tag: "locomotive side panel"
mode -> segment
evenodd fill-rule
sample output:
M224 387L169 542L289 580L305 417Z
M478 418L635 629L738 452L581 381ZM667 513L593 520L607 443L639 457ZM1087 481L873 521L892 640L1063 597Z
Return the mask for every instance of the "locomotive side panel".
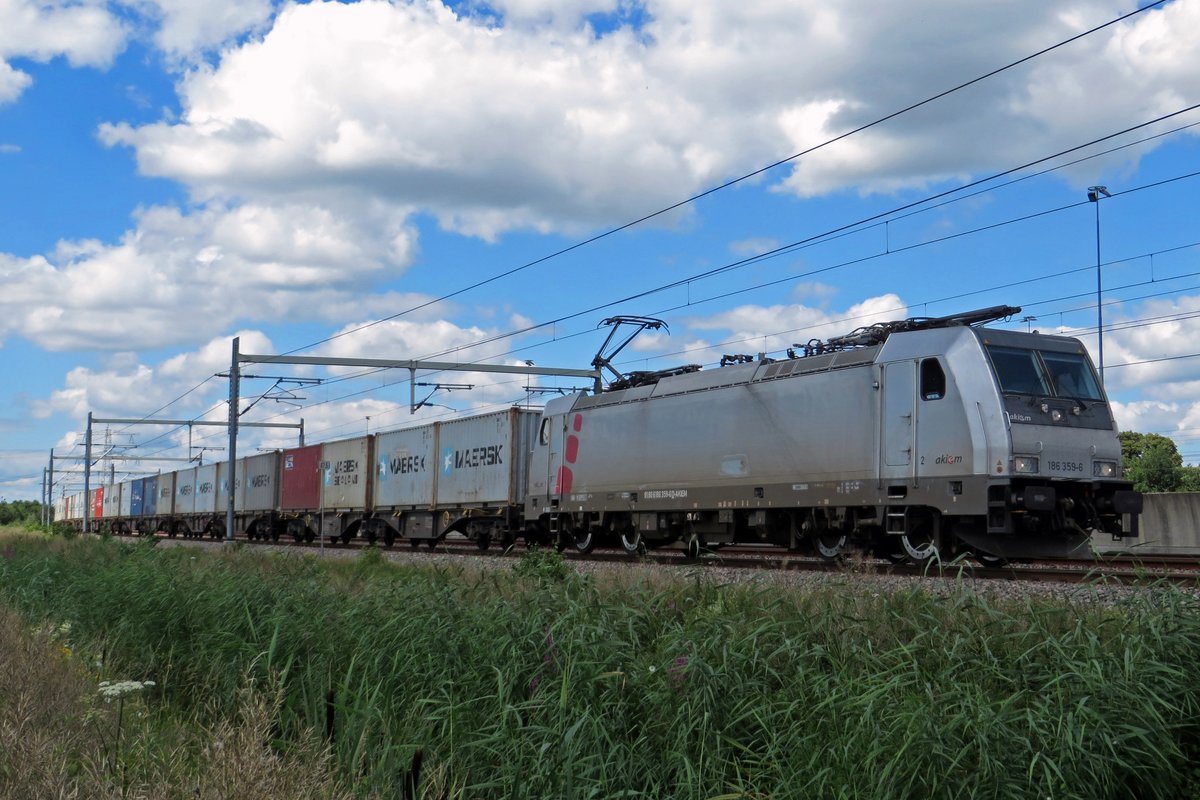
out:
M818 374L793 376L686 393L657 393L646 401L586 408L586 403L567 416L569 430L578 424L576 445L568 437L564 447L568 461L573 459L572 495L640 492L640 507L694 507L695 502L680 503L682 491L716 490L705 502L719 502L723 493L731 500L744 500L753 486L787 485L800 505L805 483L860 483L872 480L876 407L872 367L863 365ZM743 368L728 368L731 374Z

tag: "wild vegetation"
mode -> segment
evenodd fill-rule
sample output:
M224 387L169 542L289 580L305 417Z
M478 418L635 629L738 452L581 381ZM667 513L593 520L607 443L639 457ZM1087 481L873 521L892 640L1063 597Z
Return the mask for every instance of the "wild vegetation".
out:
M1164 586L1118 607L1031 599L990 604L964 586L943 598L919 590L879 593L853 575L814 590L719 586L699 572L683 583L584 579L541 550L526 558L514 573L395 566L377 555L339 564L235 550L218 555L111 541L11 538L0 542L0 600L49 630L68 623L73 640L113 678L156 682L138 697L147 709L184 709L208 727L239 716L248 688L277 699L277 715L259 750L288 757L309 730L321 735L342 779L360 797L487 798L605 797L778 798L800 797L1180 798L1197 796L1200 747L1200 615L1194 598Z
M1127 478L1133 481L1137 490L1144 492L1200 492L1200 466L1185 465L1174 440L1160 434L1126 431L1119 434L1122 450L1122 458Z

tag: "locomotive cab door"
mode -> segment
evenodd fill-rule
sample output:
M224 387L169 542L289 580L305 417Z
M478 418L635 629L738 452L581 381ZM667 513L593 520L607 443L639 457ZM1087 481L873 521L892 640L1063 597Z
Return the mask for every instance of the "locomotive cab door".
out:
M881 449L880 479L886 481L916 477L913 453L916 423L915 410L916 374L916 363L911 361L886 363L881 371L882 385L880 445Z
M550 505L556 508L564 493L570 491L569 480L564 480L563 466L563 457L566 433L566 415L555 415L546 418L546 428L540 433L545 438L548 449L548 455L547 486Z

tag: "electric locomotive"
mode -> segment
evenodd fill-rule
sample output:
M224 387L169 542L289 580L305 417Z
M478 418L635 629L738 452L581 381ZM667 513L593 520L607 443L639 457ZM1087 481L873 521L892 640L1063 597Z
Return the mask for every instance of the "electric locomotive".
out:
M969 551L984 560L1083 555L1093 532L1135 537L1142 498L1122 476L1117 427L1086 350L1076 338L984 328L984 323L1017 314L1021 309L1003 306L963 314L877 324L825 342L811 341L785 359L726 357L715 371L692 366L623 376L605 391L554 399L546 405L531 458L524 518L551 538L564 537L585 551L607 536L631 551L682 540L690 553L732 542L762 541L834 557L854 545L892 557L921 560Z

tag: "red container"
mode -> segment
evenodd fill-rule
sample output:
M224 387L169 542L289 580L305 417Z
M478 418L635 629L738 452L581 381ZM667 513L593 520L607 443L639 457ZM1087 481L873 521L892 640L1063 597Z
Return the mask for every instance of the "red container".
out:
M92 516L95 520L103 517L103 507L104 487L97 487L93 492Z
M281 511L299 511L316 510L321 507L321 473L320 468L322 447L318 444L307 447L283 450L280 461Z

